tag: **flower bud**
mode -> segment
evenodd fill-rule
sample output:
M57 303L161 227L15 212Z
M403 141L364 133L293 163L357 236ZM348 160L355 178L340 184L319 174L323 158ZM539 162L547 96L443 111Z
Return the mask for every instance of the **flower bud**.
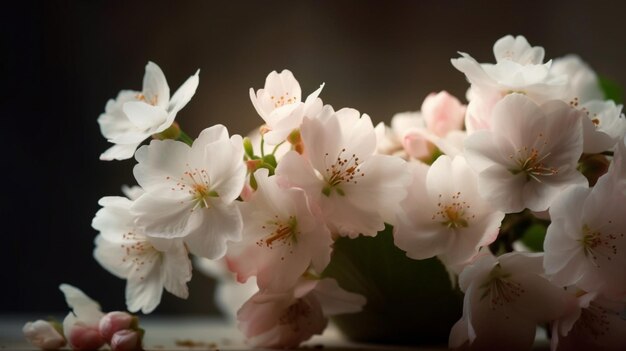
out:
M73 325L69 333L69 343L72 349L77 351L90 350L94 350L98 349L104 345L105 341L97 329L93 327L89 327L81 323L78 323Z
M445 91L438 93L431 93L424 101L421 107L421 111L429 131L440 137L444 137L447 133L453 130L461 130L463 125L465 115L466 107L459 102L459 100Z
M99 331L101 335L105 341L110 342L112 335L118 331L126 329L131 329L133 324L137 324L136 318L128 313L119 311L116 311L107 313L100 321L99 326Z
M54 325L50 322L42 320L38 320L34 322L27 322L22 329L24 336L32 345L45 350L56 350L66 345L66 340L60 331L56 329Z
M142 350L142 332L138 330L133 330L127 329L125 330L120 330L113 334L110 342L110 346L112 351L137 351Z

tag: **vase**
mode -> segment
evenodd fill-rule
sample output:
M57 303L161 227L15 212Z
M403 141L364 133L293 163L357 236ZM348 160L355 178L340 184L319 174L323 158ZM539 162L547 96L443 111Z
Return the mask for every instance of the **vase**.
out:
M392 227L388 226L375 237L339 238L335 243L331 262L324 272L324 276L335 278L343 289L366 296L367 302L361 312L336 316L333 321L342 333L349 339L356 342L379 343L394 345L437 346L447 345L450 329L462 315L462 293L453 285L448 272L438 259L414 260L407 257L404 252L396 247L393 242Z

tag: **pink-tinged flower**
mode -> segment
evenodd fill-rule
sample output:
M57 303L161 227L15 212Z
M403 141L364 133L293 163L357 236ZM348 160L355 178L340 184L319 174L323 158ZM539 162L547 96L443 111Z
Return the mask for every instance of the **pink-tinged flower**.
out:
M330 232L319 215L314 214L302 189L294 188L282 188L276 183L277 176L268 177L268 169L260 169L254 173L258 186L257 190L249 202L241 203L240 207L244 221L242 241L229 246L228 260L229 268L237 273L238 281L243 283L251 276L256 276L258 285L261 290L284 291L295 285L296 281L310 268L320 274L330 261L332 240Z
M265 135L265 139L269 144L274 145L283 142L292 131L299 128L302 122L303 116L315 116L322 109L322 102L318 97L324 85L308 96L305 102L301 102L301 89L299 84L293 75L289 70L284 70L280 73L274 71L269 74L266 79L264 89L258 89L255 95L254 88L250 88L250 98L256 110L265 122L269 130Z
M547 209L555 197L568 185L587 185L587 179L575 169L583 147L583 140L581 120L584 117L581 112L560 101L552 101L539 106L522 94L510 94L499 102L493 110L493 123L490 131L483 130L474 133L467 138L465 144L465 154L468 163L478 174L478 186L480 194L496 208L507 213L518 212L526 208L536 211L543 211Z
M572 104L582 104L594 100L603 100L604 96L597 76L590 66L579 57L575 55L567 55L563 57L555 59L551 67L552 74L559 76L563 75L567 77L567 82L566 87L562 93L561 99Z
M80 290L68 284L61 284L60 289L64 294L67 303L72 310L65 318L63 322L63 330L70 346L75 350L96 350L105 344L105 340L99 333L99 325L100 319L104 316L98 303L87 296Z
M127 279L126 290L126 301L128 310L134 312L141 310L144 313L150 313L157 307L160 302L164 288L171 293L181 298L188 298L187 282L191 280L191 264L188 257L188 253L182 239L178 238L173 239L153 238L146 236L142 229L138 228L135 223L135 218L130 211L133 201L123 197L104 197L98 202L103 208L98 211L92 222L92 227L100 232L95 241L94 258L107 270L120 278ZM103 334L106 339L110 337L109 333ZM107 319L102 322L106 323Z
M241 233L242 223L240 212L234 202L241 193L245 182L246 170L243 160L242 138L237 134L229 138L227 129L220 124L204 130L190 147L182 142L167 140L160 141L154 140L147 146L141 147L136 154L137 164L134 169L135 178L146 192L133 203L131 210L136 217L135 223L147 236L155 238L183 238L189 250L197 255L213 259L221 257L225 254L227 241L239 241Z
M140 144L151 135L163 132L172 125L178 112L187 104L195 93L199 82L198 71L185 82L174 94L170 100L170 90L162 70L152 62L148 62L143 81L143 88L141 92L127 90L121 91L115 100L111 99L106 104L105 111L98 119L102 134L110 142L115 144L100 156L100 160L122 160L131 158Z
M479 256L475 262L464 269L459 278L459 286L465 293L462 318L452 328L449 341L450 348L457 348L465 345L474 350L529 350L533 343L537 325L549 322L562 317L575 307L574 298L562 289L552 284L543 277L542 260L541 254L530 254L513 252L496 258L489 253Z
M544 244L545 256L544 267L554 283L563 286L575 285L588 292L597 292L611 298L623 298L626 294L626 207L626 167L624 163L626 156L626 146L620 141L614 160L609 169L608 173L601 177L592 189L585 187L574 187L567 189L555 199L550 209L552 222L548 228Z
M111 337L117 332L121 330L130 329L132 325L137 323L137 318L133 316L128 313L120 311L108 312L100 321L99 326L99 331L101 335L107 342L111 342Z
M339 314L359 312L365 303L365 298L360 295L348 292L340 288L335 280L327 278L320 280L309 280L303 279L294 287L285 292L260 291L247 301L240 309L237 316L239 328L246 337L246 343L253 347L268 348L294 348L315 335L323 332L328 322L327 317Z
M428 130L437 136L441 137L445 137L449 132L462 129L466 108L466 106L462 105L459 100L445 91L437 93L432 93L426 97L421 107L421 112Z
M458 273L466 263L476 255L480 247L488 245L496 239L504 213L493 209L486 201L481 198L477 188L478 182L476 174L468 167L464 158L460 156L453 158L443 155L438 158L430 168L419 164L412 164L413 183L409 186L407 198L402 201L398 222L394 228L394 242L398 247L406 252L408 257L422 259L437 256L452 270Z
M592 293L581 292L577 298L578 307L552 324L551 351L601 350L623 351L626 346L624 338L626 334L626 321L621 315L626 309L626 304L622 301L612 301Z
M139 351L143 350L142 343L142 332L137 330L120 330L114 333L111 338L110 345L112 351Z
M33 322L27 322L24 326L22 330L24 336L31 345L46 350L57 350L66 345L66 341L63 335L59 324L58 328L50 322L42 320L38 320Z
M611 100L604 101L594 100L581 105L580 110L586 113L587 118L583 118L584 145L583 150L586 153L599 153L613 148L619 141L623 140L626 130L626 118L622 112L623 105L617 105Z
M456 98L445 91L438 93L431 93L424 101L420 112L407 112L395 114L392 119L390 128L386 128L382 123L376 126L376 130L378 142L377 147L378 153L382 154L399 156L405 159L411 158L426 161L431 161L436 147L446 154L453 156L459 153L462 148L462 139L465 134L462 130L466 107L459 102ZM458 141L461 134L461 142Z
M397 157L374 154L376 147L376 138L371 120L367 115L360 116L359 112L353 109L343 109L336 112L329 106L325 106L321 114L314 118L305 118L301 130L302 139L304 143L306 158L294 152L287 153L278 165L276 172L288 185L303 188L311 202L318 203L327 224L332 232L353 237L360 235L373 236L384 227L385 222L393 224L399 203L406 195L406 187L410 180L405 161Z

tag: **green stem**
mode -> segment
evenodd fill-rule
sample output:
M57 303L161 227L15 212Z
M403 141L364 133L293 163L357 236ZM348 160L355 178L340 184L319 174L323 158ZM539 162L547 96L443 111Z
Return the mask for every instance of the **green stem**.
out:
M193 142L193 139L187 134L182 130L180 130L180 134L177 140L185 143L190 146L192 146Z
M284 144L286 142L284 141L280 143L275 146L271 154L274 155L280 146Z
M261 136L260 149L262 159L264 156L265 158L264 145L264 138L265 137Z

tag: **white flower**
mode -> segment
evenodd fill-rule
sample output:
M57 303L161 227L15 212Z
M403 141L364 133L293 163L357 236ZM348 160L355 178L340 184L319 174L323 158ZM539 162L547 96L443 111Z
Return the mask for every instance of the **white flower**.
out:
M566 186L579 184L586 185L588 181L576 170L578 159L582 153L583 141L581 121L582 114L561 101L552 101L539 106L522 94L511 94L504 98L494 107L491 131L478 131L469 136L465 143L465 155L470 166L479 173L479 190L482 196L499 209L507 213L518 212L526 208L536 211L546 210L552 201Z
M459 272L461 267L477 254L480 247L490 244L496 239L504 213L495 210L481 198L477 188L477 176L467 165L464 157L458 156L453 159L444 155L438 158L430 168L417 164L412 166L413 182L410 186L407 198L401 202L402 207L397 224L394 228L394 243L401 249L407 252L407 256L416 259L422 259L437 256L454 271Z
M476 130L489 128L491 111L494 105L503 97L511 93L523 93L537 103L541 103L562 96L567 82L567 76L563 74L556 74L551 71L551 61L543 64L544 50L540 47L531 47L523 36L513 37L509 35L498 40L494 46L494 54L497 60L497 64L481 64L466 53L461 53L461 58L451 60L454 67L465 74L471 84L469 96L470 101L466 118L466 125L470 133Z
M499 92L503 96L511 92L522 92L536 100L541 101L554 96L555 92L566 84L566 75L553 76L550 72L551 62L543 63L543 48L530 46L524 37L520 36L516 37L506 36L497 41L494 46L494 54L497 60L497 64L481 64L465 53L461 53L461 58L451 60L454 67L465 74L468 80L472 85L472 90L482 93L491 92Z
M101 232L95 239L96 247L93 255L103 267L120 278L127 279L126 292L126 300L128 311L135 312L140 310L144 313L151 313L160 303L163 288L181 298L188 298L188 290L186 284L191 278L191 264L182 239L160 239L147 237L134 223L135 218L130 212L133 201L123 197L104 197L98 202L103 208L98 211L92 223L93 228Z
M312 202L319 204L325 220L331 231L352 237L360 235L373 236L384 227L384 222L393 223L399 202L406 196L406 186L410 181L405 162L397 157L374 154L376 146L376 138L370 117L366 115L360 116L359 112L353 109L343 109L336 112L329 106L325 106L321 114L314 118L305 118L301 128L302 139L305 146L305 155L308 160L294 152L286 154L277 167L276 174L292 186L303 188Z
M185 82L174 94L170 100L170 90L164 75L160 68L152 62L148 62L144 76L142 92L125 90L120 92L117 98L109 100L106 105L105 111L98 119L102 134L110 142L115 144L100 156L100 160L119 160L128 159L132 157L139 144L152 135L162 132L171 126L177 114L189 101L195 93L199 82L198 71Z
M626 296L626 276L625 272L626 262L626 201L626 169L623 162L626 156L626 146L620 141L615 158L607 174L600 178L593 189L585 187L572 187L566 190L555 199L550 209L550 215L552 222L548 228L544 244L545 256L544 266L554 283L563 286L575 285L588 292L598 292L610 297L620 298Z
M67 284L61 284L59 288L64 293L67 304L72 310L65 318L63 322L63 329L65 336L73 350L94 350L99 348L104 345L105 341L99 332L99 325L100 319L104 316L98 303L90 298L77 288Z
M490 253L486 253L464 269L459 278L459 286L465 293L463 311L463 316L451 329L449 344L450 348L456 348L468 343L471 350L529 350L533 343L537 325L555 320L568 313L570 309L574 308L575 302L572 297L559 287L553 285L543 277L541 254L530 254L513 252L495 258Z
M593 293L580 293L577 299L578 307L552 324L551 351L600 350L624 350L625 343L624 338L626 331L626 320L619 315L626 310L626 304L622 301L613 301L600 297Z
M136 224L148 236L159 238L184 238L188 248L194 254L213 259L221 257L225 254L227 240L236 241L240 239L242 225L240 212L233 202L239 196L244 185L246 171L243 161L243 149L241 136L235 134L229 139L227 129L221 125L216 125L203 131L190 147L182 142L167 140L160 141L154 140L147 146L141 147L136 154L137 164L134 169L134 174L137 181L146 192L131 205L131 210L136 217Z
M572 104L582 104L592 100L600 100L604 99L604 95L602 91L596 74L589 65L584 62L581 58L575 55L567 55L563 57L555 59L551 67L551 73L557 76L567 75L567 83L566 87L562 93L561 99Z
M314 116L322 109L322 102L318 97L323 87L323 83L317 91L309 95L304 103L301 100L301 89L299 84L293 75L289 70L283 70L280 74L274 71L269 74L266 79L264 89L258 89L255 95L254 88L250 88L250 98L256 110L266 123L269 130L265 135L265 139L269 144L274 145L283 142L292 131L299 128L302 122L303 116Z
M214 299L216 306L222 314L230 321L235 321L237 310L254 294L259 290L256 283L256 278L251 277L244 283L237 282L236 275L228 270L228 255L223 258L218 260L211 260L199 257L194 257L194 267L204 274L214 279L216 284L214 295Z
M340 288L335 280L327 278L320 280L307 280L303 279L293 288L285 292L262 291L257 293L244 304L239 311L237 316L239 328L246 337L246 343L253 347L268 348L296 348L300 343L309 339L315 334L322 334L328 322L327 317L339 314L359 312L365 303L365 298L360 295L348 292Z
M611 100L604 101L596 100L581 104L580 109L585 112L588 118L583 118L584 148L584 153L599 153L613 148L619 141L623 139L626 132L626 118L622 112L623 105L617 105Z
M239 282L244 282L251 276L256 276L259 288L275 291L283 291L293 286L300 277L310 268L320 274L330 261L331 246L333 242L329 231L319 216L314 214L302 189L294 188L283 189L277 184L275 176L268 177L268 169L260 169L254 173L258 188L251 200L240 205L244 223L242 241L229 246L228 260L229 268L237 273Z
M22 329L24 336L33 346L46 350L56 350L66 345L66 341L61 331L57 330L54 325L50 322L42 320L38 320L33 322L27 322Z

